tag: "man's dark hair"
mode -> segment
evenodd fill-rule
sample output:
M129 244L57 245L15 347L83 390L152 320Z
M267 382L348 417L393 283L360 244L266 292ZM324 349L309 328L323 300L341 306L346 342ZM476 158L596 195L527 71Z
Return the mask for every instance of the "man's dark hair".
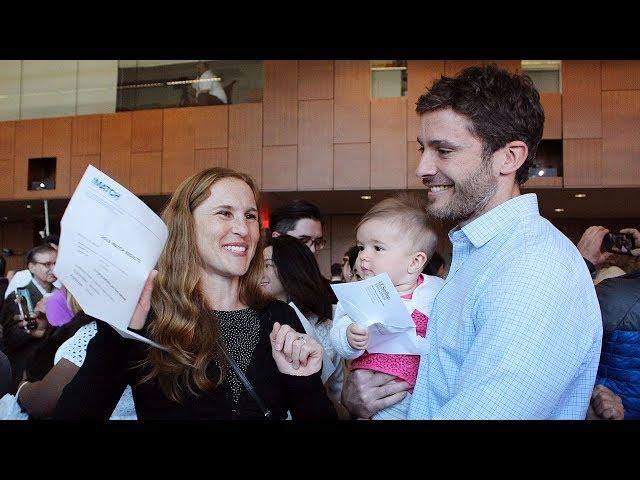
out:
M0 255L0 277L5 277L6 273L6 262L3 256Z
M43 243L46 244L53 244L57 246L59 245L59 236L54 234L50 234L43 238Z
M349 257L349 263L351 270L353 270L355 263L360 251L360 248L356 245L352 247L344 254Z
M33 248L26 253L26 259L27 267L29 263L36 263L35 256L39 254L50 253L52 252L55 253L58 251L47 243L40 245Z
M445 262L442 256L436 252L434 253L427 263L425 265L422 272L424 274L433 276L437 276L437 273L441 266L444 266Z
M540 101L540 96L528 75L512 74L492 64L481 67L477 66L465 68L458 76L452 78L443 76L433 84L429 90L419 98L416 104L416 111L419 115L436 110L450 108L455 112L468 118L472 125L471 133L480 139L483 145L483 159L488 159L493 153L502 148L509 142L519 140L528 145L528 155L524 163L516 172L516 180L519 185L527 181L529 168L533 165L538 145L542 137L545 116Z
M272 259L277 269L277 275L286 293L289 301L293 301L303 314L313 313L318 316L319 322L332 318L331 290L321 273L314 255L308 247L292 236L285 235L270 239L270 243L273 248Z
M272 232L276 231L285 235L288 231L294 230L298 221L307 218L323 222L322 214L317 206L305 200L295 200L295 201L276 209L270 215L269 227Z
M342 264L338 263L333 263L331 266L331 276L340 276L342 272Z

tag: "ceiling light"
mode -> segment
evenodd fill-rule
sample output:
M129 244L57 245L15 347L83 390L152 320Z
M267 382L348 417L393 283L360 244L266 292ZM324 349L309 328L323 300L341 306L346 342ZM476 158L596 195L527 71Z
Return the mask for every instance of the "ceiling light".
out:
M585 198L587 195L584 193L579 193L574 195L576 199L577 198Z
M370 200L372 197L369 195L362 195L360 198L364 200Z
M554 211L558 213L564 212L564 209L562 208L555 208Z

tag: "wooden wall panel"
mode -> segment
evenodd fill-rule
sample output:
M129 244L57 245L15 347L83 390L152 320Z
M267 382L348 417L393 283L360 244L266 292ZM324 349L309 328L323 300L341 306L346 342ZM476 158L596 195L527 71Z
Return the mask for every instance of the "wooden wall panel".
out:
M332 100L299 101L298 154L298 165L297 186L298 190L331 190L333 186L333 118L334 108Z
M213 148L211 149L201 149L195 150L195 172L214 167L228 167L228 148Z
M296 145L290 146L267 146L263 147L263 168L262 189L265 191L293 191L297 190L297 157L298 153Z
M371 173L371 147L369 143L361 143L357 144L334 144L334 190L369 189L371 185L370 181Z
M72 156L83 155L93 155L100 154L101 142L101 133L102 115L88 115L86 116L79 116L73 117L72 132L72 147L71 152Z
M158 152L162 150L163 140L163 109L155 109L153 110L144 110L132 112L131 153L152 152Z
M276 61L265 61L264 68L265 75L263 108L264 112L264 145L295 145L297 141L298 113L298 62L289 60L280 60Z
M426 92L427 88L430 88L435 80L439 79L444 72L444 60L408 60L407 65L407 137L409 141L414 141L417 137L418 133L419 121L418 116L415 111L415 105L419 97Z
M302 60L298 62L298 100L305 100L333 99L334 95L334 60Z
M100 156L101 170L106 174L125 187L129 188L131 164L131 145L132 117L131 112L123 112L119 113L102 115L101 140L101 151Z
M203 107L192 107L179 109L164 109L163 116L163 139L161 184L163 193L172 193L183 180L193 174L195 169L195 140L194 109Z
M164 109L163 114L163 139L162 150L180 150L195 149L195 112L199 107L178 108Z
M14 181L14 158L4 160L0 159L0 199L9 199L13 197Z
M512 73L521 73L522 69L522 60L484 60L482 64L488 64L495 63L498 67L506 70Z
M602 139L563 139L563 171L564 185L567 187L583 187L581 186L593 187L602 185Z
M43 119L43 140L42 157L56 157L56 167L55 190L47 193L57 196L70 196L70 175L71 153L72 129L72 118L70 117Z
M603 186L640 186L640 127L640 91L608 91L602 93L603 139L602 161L603 177Z
M398 188L407 188L407 139L406 132L407 110L406 98L402 97L377 98L371 101L372 110L371 121L371 189Z
M15 122L11 121L5 122L0 122L0 159L13 159L15 152L14 148L15 140Z
M195 134L194 140L196 149L207 149L226 148L228 145L228 111L229 107L225 105L200 107L193 110Z
M14 196L17 198L31 198L33 192L27 191L28 173L28 164L29 158L42 157L43 125L43 120L38 119L36 120L25 120L16 122L15 129L15 158L14 181Z
M262 183L262 149L263 127L262 104L241 104L229 106L229 141L228 164L230 168L250 174L254 179L259 189Z
M29 219L21 222L9 222L0 224L2 231L2 247L11 249L17 254L24 252L25 253L34 247L33 234L33 222ZM7 270L21 270L26 268L26 254L5 257Z
M335 61L334 74L334 143L370 143L370 115L371 79L370 60L360 60L350 61L341 60Z
M602 90L640 90L640 61L636 60L607 60L601 62L602 74Z
M571 60L562 62L562 108L563 138L602 138L601 77L600 61L585 61Z
M563 177L532 176L527 180L521 188L524 189L555 188L563 188Z
M484 62L481 60L445 60L445 76L451 77L455 76L459 73L465 68L472 66L481 66Z
M422 182L416 175L416 170L419 163L421 157L421 153L418 149L419 145L417 141L408 141L407 144L407 188L411 189L420 188L424 188Z
M563 135L562 134L562 96L560 93L552 92L544 92L540 94L540 100L545 114L545 118L543 134L543 139L561 139Z
M0 198L12 198L14 187L15 143L15 122L10 121L8 122L0 122Z
M70 175L70 194L74 194L73 193L89 164L101 170L100 161L100 155L79 155L77 156L71 156Z
M130 189L138 195L151 194L160 194L162 190L161 186L162 160L162 152L143 152L141 153L131 153L131 168Z

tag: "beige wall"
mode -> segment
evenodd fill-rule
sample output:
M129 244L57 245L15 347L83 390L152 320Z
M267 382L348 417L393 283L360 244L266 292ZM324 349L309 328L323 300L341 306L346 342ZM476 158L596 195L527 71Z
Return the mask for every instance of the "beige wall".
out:
M180 108L0 122L0 199L69 198L87 165L92 163L138 194L171 193L181 180L207 166L227 166L252 174L264 191L290 191L402 189L420 187L413 175L418 159L416 139L417 127L414 103L426 86L443 74L453 74L465 66L489 61L408 60L408 97L372 99L369 60L265 61L264 103ZM562 61L563 94L542 94L542 102L546 112L545 139L562 139L564 178L533 178L529 187L640 187L640 61L594 61ZM325 232L331 244L319 257L326 276L331 263L339 261L353 239L353 229L358 216L335 215L328 218ZM42 193L26 190L28 158L52 155L58 157L56 190ZM5 228L1 246L12 248L12 242L23 243L30 226ZM498 62L512 71L519 70L519 60ZM441 235L440 253L448 254L447 236Z
M92 163L138 194L170 193L183 179L201 168L217 165L232 167L252 174L265 191L301 191L367 189L401 189L417 186L413 174L417 161L415 99L441 73L454 73L465 66L486 61L408 60L408 97L371 99L369 61L299 61L265 61L264 103L164 109L69 117L0 122L0 199L59 198L69 197L87 164ZM545 139L563 139L564 178L531 180L531 187L640 186L640 61L563 61L563 94L541 94L546 114ZM56 190L43 193L26 190L28 158L53 155L58 158ZM509 69L518 70L519 61L501 61Z

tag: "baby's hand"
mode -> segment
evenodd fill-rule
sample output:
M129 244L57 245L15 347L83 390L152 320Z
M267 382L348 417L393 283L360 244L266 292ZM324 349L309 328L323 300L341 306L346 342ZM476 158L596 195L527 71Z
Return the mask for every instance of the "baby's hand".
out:
M365 350L368 345L368 332L366 328L362 327L355 323L351 323L347 329L347 339L350 346L355 349L361 350Z

